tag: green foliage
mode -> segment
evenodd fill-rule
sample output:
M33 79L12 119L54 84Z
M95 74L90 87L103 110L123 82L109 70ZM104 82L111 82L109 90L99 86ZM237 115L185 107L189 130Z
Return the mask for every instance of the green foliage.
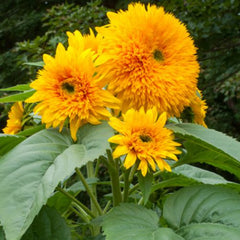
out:
M40 209L51 195L59 182L64 180L72 175L76 167L80 167L104 153L108 145L107 139L114 134L112 130L107 124L104 124L92 127L85 125L79 135L81 144L78 143L74 144L69 133L66 129L60 134L57 129L42 130L25 140L3 156L0 160L0 193L1 197L0 202L0 219L4 229L7 239L19 239L27 229ZM12 206L14 206L14 211L11 211Z
M226 188L207 185L203 185L201 186L194 186L182 189L169 196L164 205L163 212L163 216L167 222L176 232L187 240L204 239L214 240L217 239L222 240L227 239L238 240L240 232L239 228L240 224L240 213L239 205L240 195L234 191Z
M0 156L1 156L8 152L9 151L25 139L25 137L23 136L12 135L0 134Z
M199 125L186 123L184 124L180 124L169 126L169 128L173 130L175 134L186 141L183 143L187 150L187 154L183 156L183 157L176 165L187 163L202 162L210 164L216 167L227 171L234 174L240 179L239 169L240 165L240 160L239 153L240 143L234 139L220 132L218 132L212 129L208 129Z
M134 204L121 204L120 206L115 208L104 217L103 224L103 229L106 236L106 240L120 240L124 239L141 240L163 240L184 240L181 237L176 235L171 229L159 228L158 223L159 218L155 212L138 205Z
M67 240L71 240L71 236L70 229L67 225L64 219L60 215L54 208L45 207L44 206L34 220L30 227L21 239L22 240L43 240L50 239Z

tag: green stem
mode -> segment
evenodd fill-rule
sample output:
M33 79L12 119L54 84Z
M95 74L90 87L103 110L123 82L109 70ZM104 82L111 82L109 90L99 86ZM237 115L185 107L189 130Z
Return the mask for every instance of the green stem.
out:
M134 175L137 169L138 165L138 163L135 163L131 169L129 176L129 182L131 183L133 181Z
M81 208L87 213L85 214L88 214L91 218L95 218L96 216L83 204L79 201L73 196L66 191L59 187L55 188L60 192L66 196L74 202Z
M77 174L82 182L86 190L89 195L89 196L92 201L92 202L95 206L100 216L101 215L103 214L103 212L95 196L87 183L83 175L79 169L77 167L75 170Z
M112 154L110 150L107 150L108 159L109 161L108 168L110 175L112 185L113 201L113 206L116 206L120 204L121 201L122 203L122 198L121 194L119 178L119 170L118 159L114 160L112 156Z
M96 177L98 177L98 173L100 162L100 158L98 158L97 161L95 168L94 177L98 178Z
M104 214L107 212L111 204L111 201L109 200L106 205L103 211Z
M135 185L130 189L128 194L130 195L132 193L136 190L138 189L139 185L139 183L138 183Z
M93 164L93 162L88 162L87 165L87 174L88 178L92 178L95 177L95 172ZM95 202L94 201L92 197L90 199L90 203L92 212L97 216L101 213L99 212ZM97 195L96 184L91 184L90 186L89 184L89 189L90 189L92 193L95 198L97 203L98 203L97 199ZM92 228L92 232L93 236L97 236L100 232L100 227L95 225L93 225ZM102 210L100 206L101 212L103 211Z
M90 223L90 219L84 214L86 212L83 212L81 208L79 209L78 207L78 210L75 209L76 205L75 207L71 206L70 205L70 210L73 212L83 220L84 222L89 223Z
M124 187L123 198L123 202L127 202L128 198L129 189L130 183L129 181L130 169L127 169L124 174Z

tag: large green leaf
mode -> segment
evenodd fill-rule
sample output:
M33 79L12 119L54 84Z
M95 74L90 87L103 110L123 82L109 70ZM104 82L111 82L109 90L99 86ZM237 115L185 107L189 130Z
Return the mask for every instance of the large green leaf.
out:
M168 125L168 127L174 131L177 136L185 140L184 145L187 149L187 153L181 160L176 163L176 165L180 165L186 163L202 162L207 163L219 168L226 170L240 178L240 170L239 172L240 164L240 156L239 151L240 147L240 143L234 139L220 132L218 132L212 129L208 129L196 124L185 123L185 124Z
M31 84L20 84L12 87L6 88L4 88L0 89L0 91L25 91L33 89L29 86Z
M35 218L33 222L30 227L21 239L22 240L46 240L50 239L63 240L71 240L71 234L70 229L67 225L65 221L58 212L54 208L44 207L43 207L39 213Z
M79 131L83 130L81 134L83 144L74 144L71 138L68 130L64 129L60 134L57 129L43 130L30 137L18 145L0 159L0 220L8 240L18 240L23 234L29 226L44 203L45 204L59 182L64 180L73 174L75 168L80 167L92 160L105 153L105 149L109 147L107 140L113 133L111 128L106 123L96 126L83 126ZM96 140L94 146L90 143L93 136L93 131L96 135Z
M16 146L18 144L24 140L26 138L23 136L13 135L1 134L0 132L0 156L4 155L6 153Z
M215 239L218 235L218 240L224 240L226 239L237 240L240 235L240 195L236 192L225 187L208 185L201 185L197 186L193 186L182 189L168 197L164 205L163 212L163 216L169 225L179 234L187 240L192 240Z
M103 229L106 236L106 240L123 240L127 239L136 240L182 240L184 239L176 234L170 229L163 228L159 228L158 224L159 218L155 212L151 210L147 209L142 206L139 206L135 204L126 203L112 209L112 211L107 214L103 219Z
M0 102L2 103L11 102L23 101L25 100L34 94L35 90L34 89L30 89L32 90L28 90L20 93L15 94L0 98Z

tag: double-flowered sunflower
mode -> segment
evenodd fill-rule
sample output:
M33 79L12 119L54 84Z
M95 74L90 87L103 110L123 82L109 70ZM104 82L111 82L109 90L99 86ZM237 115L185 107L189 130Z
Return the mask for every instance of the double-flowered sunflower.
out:
M9 119L7 121L7 125L4 129L3 127L3 132L6 134L15 134L19 132L21 130L22 126L22 122L24 111L23 104L21 101L19 102L14 103L10 110L10 111L8 114Z
M137 3L129 4L128 11L121 10L117 13L110 12L107 14L110 21L108 25L97 28L98 33L102 40L99 49L101 54L97 60L98 68L98 72L109 82L108 89L122 101L122 110L124 113L128 109L133 108L137 110L143 106L145 110L149 109L155 106L159 112L166 112L170 116L175 116L179 117L184 108L189 106L191 101L195 95L197 87L197 79L199 72L199 66L196 55L196 48L184 24L182 23L170 13L165 13L163 8L149 5L145 8L143 4Z
M42 116L42 122L45 123L47 128L51 126L55 127L59 127L61 131L67 119L69 122L72 139L76 140L76 133L80 126L86 123L99 124L100 120L107 119L111 114L105 107L118 108L119 100L107 91L103 89L104 85L99 80L96 75L96 70L94 64L95 59L97 58L96 51L96 43L93 39L93 35L89 35L90 40L88 43L88 37L81 35L77 30L74 34L68 33L69 39L69 46L66 51L62 44L58 44L55 57L45 54L42 56L45 64L43 69L39 71L37 79L29 85L36 90L33 96L28 99L27 102L39 102L34 109L34 112Z
M150 165L152 170L156 171L156 163L160 170L165 170L172 171L165 159L168 158L178 161L176 155L181 153L176 147L181 145L174 141L174 137L171 131L164 127L167 119L166 113L162 113L158 118L157 108L149 109L146 113L142 107L139 111L132 109L128 110L123 116L123 121L114 117L110 118L109 125L121 134L110 137L109 142L118 144L113 153L113 157L116 158L126 154L126 157L124 161L124 165L127 169L134 165L139 160L138 170L141 170L142 175L145 176Z

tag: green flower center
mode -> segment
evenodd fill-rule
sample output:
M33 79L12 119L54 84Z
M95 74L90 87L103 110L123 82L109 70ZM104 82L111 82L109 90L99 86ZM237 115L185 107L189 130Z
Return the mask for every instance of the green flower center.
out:
M156 50L153 52L153 56L155 60L159 61L163 61L164 59L162 52L160 50Z
M138 137L140 138L142 142L148 142L152 141L151 137L148 135L143 134Z
M69 93L73 93L75 89L74 86L67 82L66 82L61 85L62 89L67 91Z

